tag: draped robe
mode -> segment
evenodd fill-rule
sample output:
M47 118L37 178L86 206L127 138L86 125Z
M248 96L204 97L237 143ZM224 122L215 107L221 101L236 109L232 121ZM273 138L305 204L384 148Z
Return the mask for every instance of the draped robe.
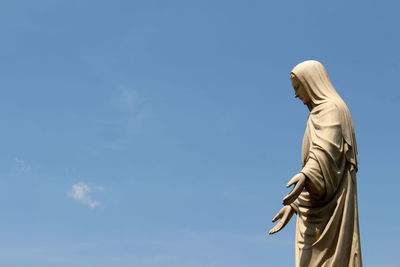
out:
M326 71L320 63L315 61L310 61L300 64L292 71L300 80L311 97L314 104L309 116L303 140L302 151L302 172L307 178L305 187L299 197L291 205L297 214L295 251L296 259L296 267L331 267L362 266L358 219L357 188L356 174L357 170L357 150L352 120L348 109L346 105L333 88L327 75Z

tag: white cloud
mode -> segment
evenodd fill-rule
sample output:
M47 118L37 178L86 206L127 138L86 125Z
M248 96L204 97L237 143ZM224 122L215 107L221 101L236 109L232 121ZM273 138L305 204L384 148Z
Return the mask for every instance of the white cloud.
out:
M83 182L80 182L73 185L72 184L72 189L68 194L68 196L81 202L82 204L87 205L92 209L100 205L100 202L93 200L91 196L92 192L97 191L102 191L104 188L100 186L91 187Z
M21 172L23 172L25 173L30 171L31 170L31 166L27 165L24 160L18 158L14 158L14 170Z

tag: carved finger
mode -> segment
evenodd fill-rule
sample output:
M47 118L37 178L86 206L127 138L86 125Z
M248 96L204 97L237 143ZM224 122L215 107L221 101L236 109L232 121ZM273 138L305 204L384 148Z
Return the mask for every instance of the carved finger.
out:
M282 210L280 210L272 220L272 222L276 222L279 218L281 218L283 214L282 215Z
M270 230L269 234L273 234L281 230L283 225L282 221L281 221Z
M288 205L292 203L301 193L303 189L304 185L304 184L302 181L301 183L297 183L296 185L290 193L283 199L283 203L284 205Z
M292 192L288 194L288 195L283 198L282 204L284 205L288 205L294 201L290 201L292 200L293 190Z
M286 186L287 188L291 186L292 185L297 183L299 179L297 175L295 176L288 182Z
M283 200L283 205L288 205L290 204L300 195L301 191L298 191L298 189L299 187L296 188L296 186Z

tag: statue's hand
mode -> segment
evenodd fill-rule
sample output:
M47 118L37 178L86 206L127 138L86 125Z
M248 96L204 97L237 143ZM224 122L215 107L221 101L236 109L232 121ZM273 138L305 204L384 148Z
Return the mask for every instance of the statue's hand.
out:
M277 214L272 220L272 222L276 222L279 218L280 220L269 232L269 234L273 234L279 231L284 227L286 226L286 225L290 220L294 213L294 211L292 207L290 206L284 206Z
M289 205L293 202L295 201L302 191L306 183L306 176L302 173L300 173L296 175L287 183L286 187L290 187L291 185L295 184L294 188L293 189L283 200L283 205Z

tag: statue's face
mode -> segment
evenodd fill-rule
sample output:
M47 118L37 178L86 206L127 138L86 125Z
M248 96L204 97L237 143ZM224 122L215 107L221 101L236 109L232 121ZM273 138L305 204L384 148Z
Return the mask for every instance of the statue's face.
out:
M295 98L300 98L302 102L306 105L311 105L311 100L304 87L296 76L292 75L291 78L292 85L295 91Z

